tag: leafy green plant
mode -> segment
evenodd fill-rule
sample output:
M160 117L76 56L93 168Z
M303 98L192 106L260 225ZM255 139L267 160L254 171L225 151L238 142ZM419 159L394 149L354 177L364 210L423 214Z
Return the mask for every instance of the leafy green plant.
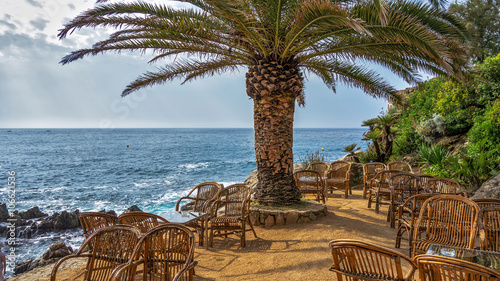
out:
M358 156L359 161L364 164L367 163L371 162L375 162L377 159L377 155L374 151L373 146L369 145L369 147L367 150L367 151L360 153Z
M449 176L446 166L446 162L450 155L450 151L446 148L439 145L429 145L425 143L421 145L419 152L417 156L417 161L422 165L421 169L426 173L438 176L446 177Z
M478 189L490 176L494 176L498 174L495 170L495 164L492 158L488 158L486 152L472 153L465 148L461 148L457 154L450 157L446 160L446 165L451 177L460 181L462 185L472 192Z

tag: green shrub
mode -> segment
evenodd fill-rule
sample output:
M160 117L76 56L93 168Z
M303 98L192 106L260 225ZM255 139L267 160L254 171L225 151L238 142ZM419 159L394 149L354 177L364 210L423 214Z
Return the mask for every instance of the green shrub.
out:
M493 163L498 166L500 163L500 100L497 100L488 108L485 114L475 118L474 126L471 129L468 134L469 138L469 150L473 153L478 154L484 151L487 157L492 159Z

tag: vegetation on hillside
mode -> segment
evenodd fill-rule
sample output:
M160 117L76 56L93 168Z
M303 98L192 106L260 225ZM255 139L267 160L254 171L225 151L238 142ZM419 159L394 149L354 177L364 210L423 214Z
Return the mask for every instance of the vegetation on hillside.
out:
M450 80L444 77L438 77L427 81L417 86L404 103L404 105L397 108L397 113L389 112L383 116L397 116L397 120L391 122L391 131L394 139L390 144L394 146L391 155L386 155L384 159L377 158L375 143L371 138L370 151L365 152L361 160L367 162L371 160L385 162L396 159L400 159L409 154L414 156L421 168L421 172L444 177L452 178L460 182L471 191L476 189L500 168L500 53L495 57L486 58L483 63L476 64L470 72L471 80L465 83Z

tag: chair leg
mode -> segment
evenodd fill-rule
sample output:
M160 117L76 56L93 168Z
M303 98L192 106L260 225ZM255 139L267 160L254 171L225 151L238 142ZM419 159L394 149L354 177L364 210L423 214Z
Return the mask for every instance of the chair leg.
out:
M247 222L250 226L255 238L257 238L257 236L252 223L251 222L249 218L247 218Z
M242 220L242 227L241 242L241 246L242 248L246 246L245 235L245 228L246 228L245 224L245 220Z
M368 197L368 208L371 208L372 198L372 190L369 190L368 193L369 194Z
M366 183L365 185L364 183L363 190L363 199L366 199L366 195L368 190L367 189Z
M378 214L380 211L380 204L379 195L377 192L375 199L375 212Z
M348 192L349 190L347 184L345 187L345 198L348 198Z

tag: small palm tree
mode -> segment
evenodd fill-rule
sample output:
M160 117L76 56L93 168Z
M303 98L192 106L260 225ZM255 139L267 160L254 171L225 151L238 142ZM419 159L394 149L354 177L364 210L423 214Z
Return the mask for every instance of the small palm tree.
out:
M147 72L128 85L121 95L125 96L143 87L164 83L180 77L185 82L195 79L240 69L246 70L246 93L254 101L255 154L259 180L254 198L261 204L278 205L298 203L300 195L293 178L293 124L295 104L304 105L304 73L319 76L328 87L335 91L337 84L341 83L360 88L373 97L391 97L396 90L367 65L383 65L410 83L417 82L419 70L438 75L459 75L465 63L464 49L460 43L464 39L465 29L454 17L441 10L419 2L395 1L380 5L384 1L278 0L184 0L190 7L175 9L162 4L152 4L140 1L132 3L103 3L79 15L65 26L58 35L61 39L76 30L86 27L106 27L118 29L107 39L96 43L91 48L74 51L61 60L66 64L84 57L109 52L135 51L144 52L151 51L154 55L150 62L166 62L157 72Z

